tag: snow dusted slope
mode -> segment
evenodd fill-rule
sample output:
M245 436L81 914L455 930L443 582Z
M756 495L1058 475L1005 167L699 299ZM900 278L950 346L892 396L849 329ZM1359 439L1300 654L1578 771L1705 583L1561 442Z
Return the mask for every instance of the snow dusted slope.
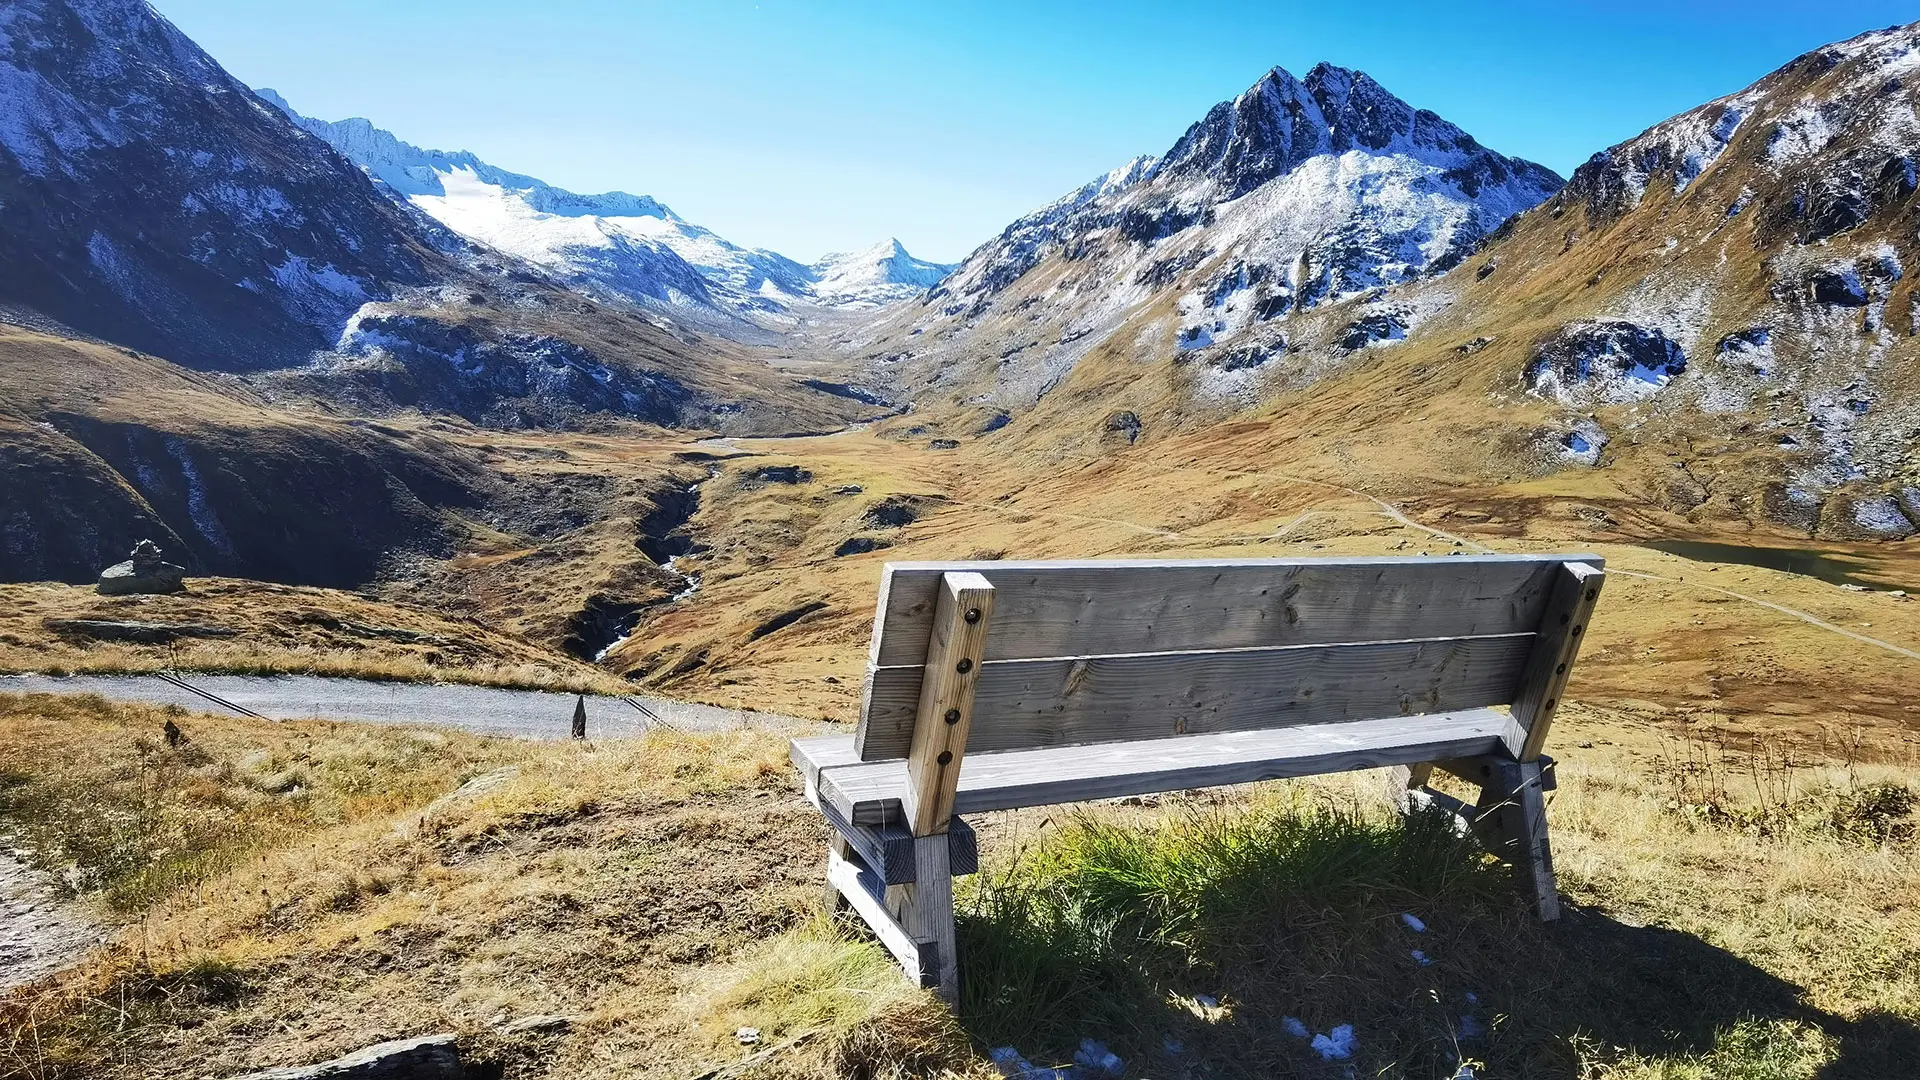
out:
M866 308L912 298L937 282L951 268L915 260L893 240L853 255L831 256L810 267L769 250L743 248L702 227L683 220L655 198L619 192L582 196L490 165L470 153L427 150L409 144L359 118L329 123L300 115L275 91L264 89L257 93L387 186L393 194L463 236L535 264L565 282L637 301L661 303L685 316L720 315L770 330L793 324L795 309L810 306Z
M1724 480L1674 486L1686 499L1843 539L1903 537L1920 528L1920 323L1912 276L1920 252L1920 23L1873 32L1807 53L1742 90L1662 122L1583 163L1560 194L1516 223L1457 290L1453 339L1487 343L1472 360L1524 394L1524 408L1546 408L1558 430L1591 446L1644 444L1669 425L1704 443L1718 429L1729 429L1723 460L1747 454L1755 481L1750 489ZM1609 450L1582 463L1606 465L1627 450Z
M912 257L896 239L890 239L863 251L828 255L809 268L815 276L813 291L822 303L844 307L882 306L915 297L936 285L954 268L950 265L931 263Z
M1545 167L1493 153L1438 116L1403 103L1362 73L1322 64L1301 80L1278 68L1195 124L1163 157L1137 159L1010 226L931 292L926 308L896 319L861 344L883 365L926 357L893 376L905 385L945 384L971 400L1008 409L1031 403L1060 383L1091 350L1110 344L1146 361L1190 354L1243 372L1284 353L1287 322L1315 308L1444 271L1459 262L1508 218L1554 194L1562 181ZM1400 337L1422 313L1404 312L1367 341Z
M8 0L0 5L0 304L36 312L83 332L206 368L253 369L300 361L333 341L343 322L362 304L452 272L404 212L380 196L361 174L299 134L142 0Z

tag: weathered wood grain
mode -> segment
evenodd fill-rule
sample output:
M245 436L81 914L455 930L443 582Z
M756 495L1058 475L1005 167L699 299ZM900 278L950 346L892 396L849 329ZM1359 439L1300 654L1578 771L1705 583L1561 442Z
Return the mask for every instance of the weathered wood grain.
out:
M1568 560L1603 565L1598 556L1493 555L1429 558L1017 561L888 564L884 572L869 661L876 667L923 663L941 578L947 572L978 572L995 587L997 626L985 658L994 660L1500 634L1535 631L1557 566Z
M910 938L916 943L921 960L920 985L931 987L951 1005L958 1002L959 980L949 843L944 835L917 835L914 840L915 878L912 883L888 888L887 907Z
M870 928L883 946L916 984L925 985L929 977L938 977L931 956L923 956L921 945L896 920L883 901L875 895L876 887L884 893L885 887L872 872L834 852L829 852L828 881Z
M969 753L1114 742L1450 711L1512 702L1534 640L1531 633L1485 637L988 662L982 665L973 698ZM903 667L875 671L859 752L867 762L902 757L909 749L919 714L921 668Z
M1555 577L1549 601L1538 630L1536 643L1513 704L1513 714L1527 734L1521 745L1510 748L1518 761L1533 761L1540 756L1597 603L1605 577L1603 569L1580 563L1567 563Z
M1241 783L1489 754L1500 750L1512 726L1511 716L1489 708L1288 728L1191 735L1186 738L971 754L956 789L955 808L961 814ZM833 805L849 822L871 825L899 819L906 778L904 761L896 760L825 767L818 773L821 802Z
M819 770L830 766L856 763L860 761L853 735L826 735L792 739L790 743L790 761L801 774L810 798Z
M851 849L890 886L915 881L914 835L902 822L893 821L869 825L854 825L831 803L813 799L814 803L835 830L835 839L846 847L837 849L844 856ZM977 833L961 818L954 815L945 834L949 841L949 858L954 877L968 876L978 871Z
M932 623L933 633L921 668L907 755L909 781L905 802L907 824L916 837L944 831L952 814L953 794L967 749L976 689L995 606L995 591L983 576L968 571L943 574Z

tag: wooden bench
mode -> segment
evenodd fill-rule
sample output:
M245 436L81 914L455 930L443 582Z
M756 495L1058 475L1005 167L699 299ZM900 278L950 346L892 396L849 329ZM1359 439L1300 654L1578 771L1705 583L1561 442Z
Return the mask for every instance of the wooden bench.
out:
M835 827L828 863L829 895L860 914L910 976L953 1001L958 993L951 879L974 871L978 847L963 814L1391 766L1404 802L1435 803L1456 812L1520 871L1543 919L1558 916L1542 797L1552 783L1543 746L1605 574L1598 556L1499 555L1437 558L1050 561L888 564L881 583L859 725L855 734L794 740L790 753L811 800ZM1426 788L1435 767L1481 786L1473 808Z

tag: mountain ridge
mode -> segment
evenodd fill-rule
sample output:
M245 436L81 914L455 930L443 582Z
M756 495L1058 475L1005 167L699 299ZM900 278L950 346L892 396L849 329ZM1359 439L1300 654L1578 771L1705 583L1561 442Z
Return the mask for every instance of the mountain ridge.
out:
M1286 354L1286 322L1327 304L1444 271L1456 264L1513 215L1553 195L1562 180L1543 166L1494 153L1436 114L1406 105L1363 73L1322 63L1303 82L1276 66L1238 96L1215 105L1162 155L1139 157L1009 225L930 292L924 305L887 315L847 345L868 364L869 378L998 412L1030 407L1066 380L1089 353L1107 347L1183 363L1192 353L1220 376L1215 394L1235 395L1252 370ZM1405 333L1398 323L1368 341Z
M896 239L805 264L768 249L743 247L680 217L657 198L620 191L582 195L487 163L471 152L430 150L408 143L362 117L329 122L302 115L277 91L263 89L255 92L385 185L390 193L461 235L538 265L568 282L639 302L658 302L666 313L718 332L755 337L746 327L775 332L788 327L807 307L870 309L912 298L939 280L951 267L912 258ZM857 268L848 261L858 256L867 260Z

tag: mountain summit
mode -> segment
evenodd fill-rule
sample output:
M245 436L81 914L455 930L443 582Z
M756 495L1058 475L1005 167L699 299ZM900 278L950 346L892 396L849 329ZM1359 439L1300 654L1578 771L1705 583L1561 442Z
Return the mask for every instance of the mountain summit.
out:
M1563 182L1545 167L1490 151L1452 123L1400 100L1363 73L1322 63L1303 80L1275 67L1242 94L1209 110L1163 156L1138 158L1008 227L930 293L928 306L901 317L863 341L869 356L888 365L925 358L897 376L906 385L946 385L969 400L1007 408L1033 403L1068 376L1082 358L1108 342L1144 358L1192 352L1241 372L1285 353L1285 321L1328 303L1445 271L1478 247L1503 221L1553 195Z
M791 327L797 308L870 308L917 296L952 268L913 259L893 239L855 256L830 256L810 266L769 250L743 247L680 217L654 197L625 193L579 194L487 164L472 153L429 150L414 146L360 118L331 122L303 116L275 91L263 88L258 94L385 185L393 197L421 211L462 236L532 263L567 284L659 308L680 321L734 336ZM885 266L851 271L849 259Z

